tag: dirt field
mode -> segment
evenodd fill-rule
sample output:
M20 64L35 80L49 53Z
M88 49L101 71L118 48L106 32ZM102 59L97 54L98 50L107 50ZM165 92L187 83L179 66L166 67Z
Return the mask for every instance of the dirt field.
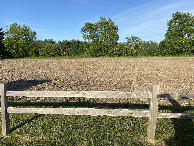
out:
M139 92L146 91L150 91L150 86L152 83L156 83L160 84L161 92L172 93L194 93L194 57L186 58L181 57L181 58L174 57L172 58L96 58L74 59L14 59L0 60L0 83L8 83L9 90L106 90L129 91L135 91Z

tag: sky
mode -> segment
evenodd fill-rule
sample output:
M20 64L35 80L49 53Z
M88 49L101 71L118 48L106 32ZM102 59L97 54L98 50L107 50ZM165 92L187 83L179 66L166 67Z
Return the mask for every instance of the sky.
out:
M134 36L138 37L144 41L148 41L152 40L158 43L164 39L164 36L167 29L167 22L172 18L172 14L178 11L186 13L188 12L194 14L194 0L0 0L0 27L5 31L8 26L13 22L17 23L22 26L24 24L30 28L37 33L37 39L43 40L46 39L52 39L56 41L63 40L70 40L74 39L83 41L84 40L82 36L81 29L85 24L86 22L95 23L99 21L100 17L111 18L116 25L118 25L119 31L119 42L126 42L126 37Z

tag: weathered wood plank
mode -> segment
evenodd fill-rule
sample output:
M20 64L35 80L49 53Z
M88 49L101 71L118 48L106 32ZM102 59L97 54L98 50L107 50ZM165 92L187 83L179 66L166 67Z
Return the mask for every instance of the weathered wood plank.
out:
M73 115L86 115L95 116L99 115L104 116L102 115L113 116L124 116L141 117L148 117L149 113L149 111L145 110L137 110L119 109L105 109L87 108L21 108L9 107L8 110L9 113L30 113L47 114L56 114Z
M9 113L7 111L8 105L8 101L6 95L6 86L4 84L0 84L0 88L1 102L1 112L2 128L2 135L4 136L8 135L10 130L9 119Z
M120 109L104 109L86 108L22 108L8 107L8 109L7 109L9 113L29 113L48 114L54 114L75 115L99 115L105 115L109 116L110 111L113 110L113 111L114 115L111 116L123 116L142 117L149 117L150 115L150 111L144 110L136 110ZM194 113L158 113L157 118L171 118L188 119L194 119ZM114 113L116 110L117 112L117 114ZM94 110L94 111L91 110L95 109ZM120 111L120 115L119 113ZM103 112L105 113L102 113Z
M151 96L151 94L147 92L138 92L140 93L135 92L131 92L113 91L7 91L6 94L8 96L18 96L37 97L78 97L97 98L150 98ZM161 93L163 94L158 94L157 98L175 99L194 99L194 94L186 94L168 93Z
M150 100L150 116L148 122L147 137L149 142L154 144L154 140L156 125L157 119L158 103L157 94L159 94L159 85L153 84L152 87L152 98Z
M176 99L180 100L181 99L190 99L194 100L194 94L184 94L170 93L161 93L163 94L159 94L158 97L159 98L165 98L170 100L171 99Z
M78 97L95 98L150 98L150 93L146 92L130 92L112 91L7 91L6 95L9 96L18 96L35 97Z

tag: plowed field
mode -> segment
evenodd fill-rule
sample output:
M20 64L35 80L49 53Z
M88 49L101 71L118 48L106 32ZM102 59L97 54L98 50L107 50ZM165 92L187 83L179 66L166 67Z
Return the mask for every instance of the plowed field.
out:
M174 58L103 58L59 59L14 59L0 60L0 82L7 83L9 82L8 87L11 90L81 90L106 90L129 91L135 91L139 92L144 91L150 91L150 86L152 83L156 83L160 84L161 92L165 92L172 93L170 92L183 93L194 93L194 58L172 57Z

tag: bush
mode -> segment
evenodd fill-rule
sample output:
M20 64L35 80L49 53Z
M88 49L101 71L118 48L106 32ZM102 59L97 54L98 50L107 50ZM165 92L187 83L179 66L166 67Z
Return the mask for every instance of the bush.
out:
M109 51L110 56L119 56L117 57L122 56L137 56L138 54L138 49L137 49L132 46L127 46L126 44L122 43L118 43L116 47L114 47L114 49Z
M176 40L170 39L172 40L168 40L166 39L160 42L159 47L159 54L163 56L176 55L189 55L194 54L194 40L191 38L179 38L179 39L175 41Z
M39 55L42 56L47 57L51 57L58 56L58 52L57 48L55 44L47 43L46 45L39 49Z
M145 42L147 41L142 41L144 42L141 42L139 50L139 55L144 56L157 56L158 54L158 50L159 46L158 43L151 41Z

